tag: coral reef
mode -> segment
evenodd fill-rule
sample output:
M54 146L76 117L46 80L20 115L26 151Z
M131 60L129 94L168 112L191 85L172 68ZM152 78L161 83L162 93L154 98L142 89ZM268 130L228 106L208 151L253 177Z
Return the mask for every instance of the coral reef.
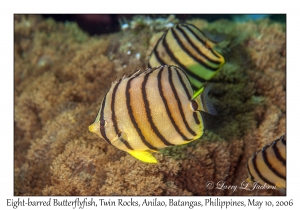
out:
M14 58L15 62L14 81L14 100L15 104L14 123L14 195L234 195L279 195L277 190L221 190L216 188L217 183L240 186L247 177L246 163L248 158L258 149L286 133L286 40L285 25L265 19L255 21L236 23L226 20L220 20L210 23L200 19L186 21L212 33L223 34L227 38L217 46L226 59L226 64L212 80L214 84L210 96L218 111L218 116L204 115L207 127L204 135L198 140L186 145L167 148L153 155L160 161L157 165L146 164L115 148L88 131L88 125L93 122L105 93L115 79L139 69L145 69L148 57L162 31L156 31L145 25L139 31L131 29L108 35L90 36L81 31L75 23L58 23L51 19L44 19L38 15L15 15L14 24ZM211 181L216 185L211 189L207 189L207 181Z

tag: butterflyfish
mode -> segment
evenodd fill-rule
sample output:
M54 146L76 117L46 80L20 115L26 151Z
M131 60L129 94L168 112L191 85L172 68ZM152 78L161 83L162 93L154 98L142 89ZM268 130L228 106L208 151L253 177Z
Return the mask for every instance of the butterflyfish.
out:
M106 142L144 162L151 163L157 163L157 161L151 153L165 147L186 144L201 137L204 131L204 123L202 118L201 111L216 115L216 112L209 100L207 94L212 85L207 86L202 92L197 95L193 95L193 90L185 72L176 66L163 65L155 68L150 68L142 72L138 71L133 74L115 81L105 95L94 123L89 126L89 131L94 133L103 138Z
M249 176L247 180L249 183L254 181L263 186L264 185L275 186L280 189L281 188L286 188L286 140L285 136L281 136L281 137L272 142L256 152L253 156L248 159L248 165L247 163L248 172Z
M204 83L212 78L225 63L224 57L212 48L216 45L216 42L206 37L205 34L192 24L181 23L183 24L178 24L167 30L158 41L151 54L148 63L148 67L151 68L162 65L174 65L179 67L186 72L194 90L196 91L203 87Z

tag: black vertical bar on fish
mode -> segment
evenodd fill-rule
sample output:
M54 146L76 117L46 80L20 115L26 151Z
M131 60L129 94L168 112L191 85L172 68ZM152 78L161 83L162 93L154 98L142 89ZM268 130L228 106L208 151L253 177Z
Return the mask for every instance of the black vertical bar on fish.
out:
M151 71L145 75L144 80L142 84L142 93L144 104L144 108L146 111L147 120L150 124L151 128L156 135L166 146L171 146L175 144L170 143L159 131L156 125L154 124L153 119L151 115L151 108L149 102L147 98L146 86L148 79L148 78L153 71Z
M152 150L156 150L159 149L155 147L148 142L145 138L134 117L133 112L131 105L131 98L130 94L131 82L135 77L133 77L127 81L126 92L125 90L126 98L126 103L129 115L131 121L134 126L134 127L143 143L150 149Z

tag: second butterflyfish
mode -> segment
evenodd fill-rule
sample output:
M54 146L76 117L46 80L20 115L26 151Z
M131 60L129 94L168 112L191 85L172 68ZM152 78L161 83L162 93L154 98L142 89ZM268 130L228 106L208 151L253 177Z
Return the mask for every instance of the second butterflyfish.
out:
M217 42L208 38L208 34L205 34L192 24L181 23L183 24L178 24L167 30L158 41L151 54L148 63L148 67L151 68L162 65L174 65L179 67L185 71L189 79L194 90L197 91L203 87L204 83L214 77L225 63L224 57L218 52L214 48Z

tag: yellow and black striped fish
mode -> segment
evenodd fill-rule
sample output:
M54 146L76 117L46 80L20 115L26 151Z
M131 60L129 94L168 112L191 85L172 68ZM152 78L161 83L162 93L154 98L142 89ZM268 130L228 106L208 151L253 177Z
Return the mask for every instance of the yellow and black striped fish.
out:
M168 29L159 40L151 54L148 63L148 67L151 68L165 64L178 66L186 72L194 90L199 90L207 80L210 80L225 63L224 57L213 49L215 43L207 38L200 30L193 25L183 23L185 24L178 24L173 27Z
M207 94L211 86L209 86L199 95L193 95L193 91L190 83L184 71L177 67L165 65L150 69L140 73L139 71L129 76L114 82L104 98L97 116L93 124L89 126L89 130L97 134L105 140L119 149L127 152L139 160L150 163L156 163L157 161L150 152L162 148L169 146L185 144L202 137L204 126L200 111L204 111L212 114L216 113L208 98Z
M271 186L275 186L278 188L286 188L286 141L285 136L281 136L281 137L270 144L267 145L260 150L255 153L252 157L250 157L247 164L249 176L247 180L250 182L255 181L262 185L266 184Z

